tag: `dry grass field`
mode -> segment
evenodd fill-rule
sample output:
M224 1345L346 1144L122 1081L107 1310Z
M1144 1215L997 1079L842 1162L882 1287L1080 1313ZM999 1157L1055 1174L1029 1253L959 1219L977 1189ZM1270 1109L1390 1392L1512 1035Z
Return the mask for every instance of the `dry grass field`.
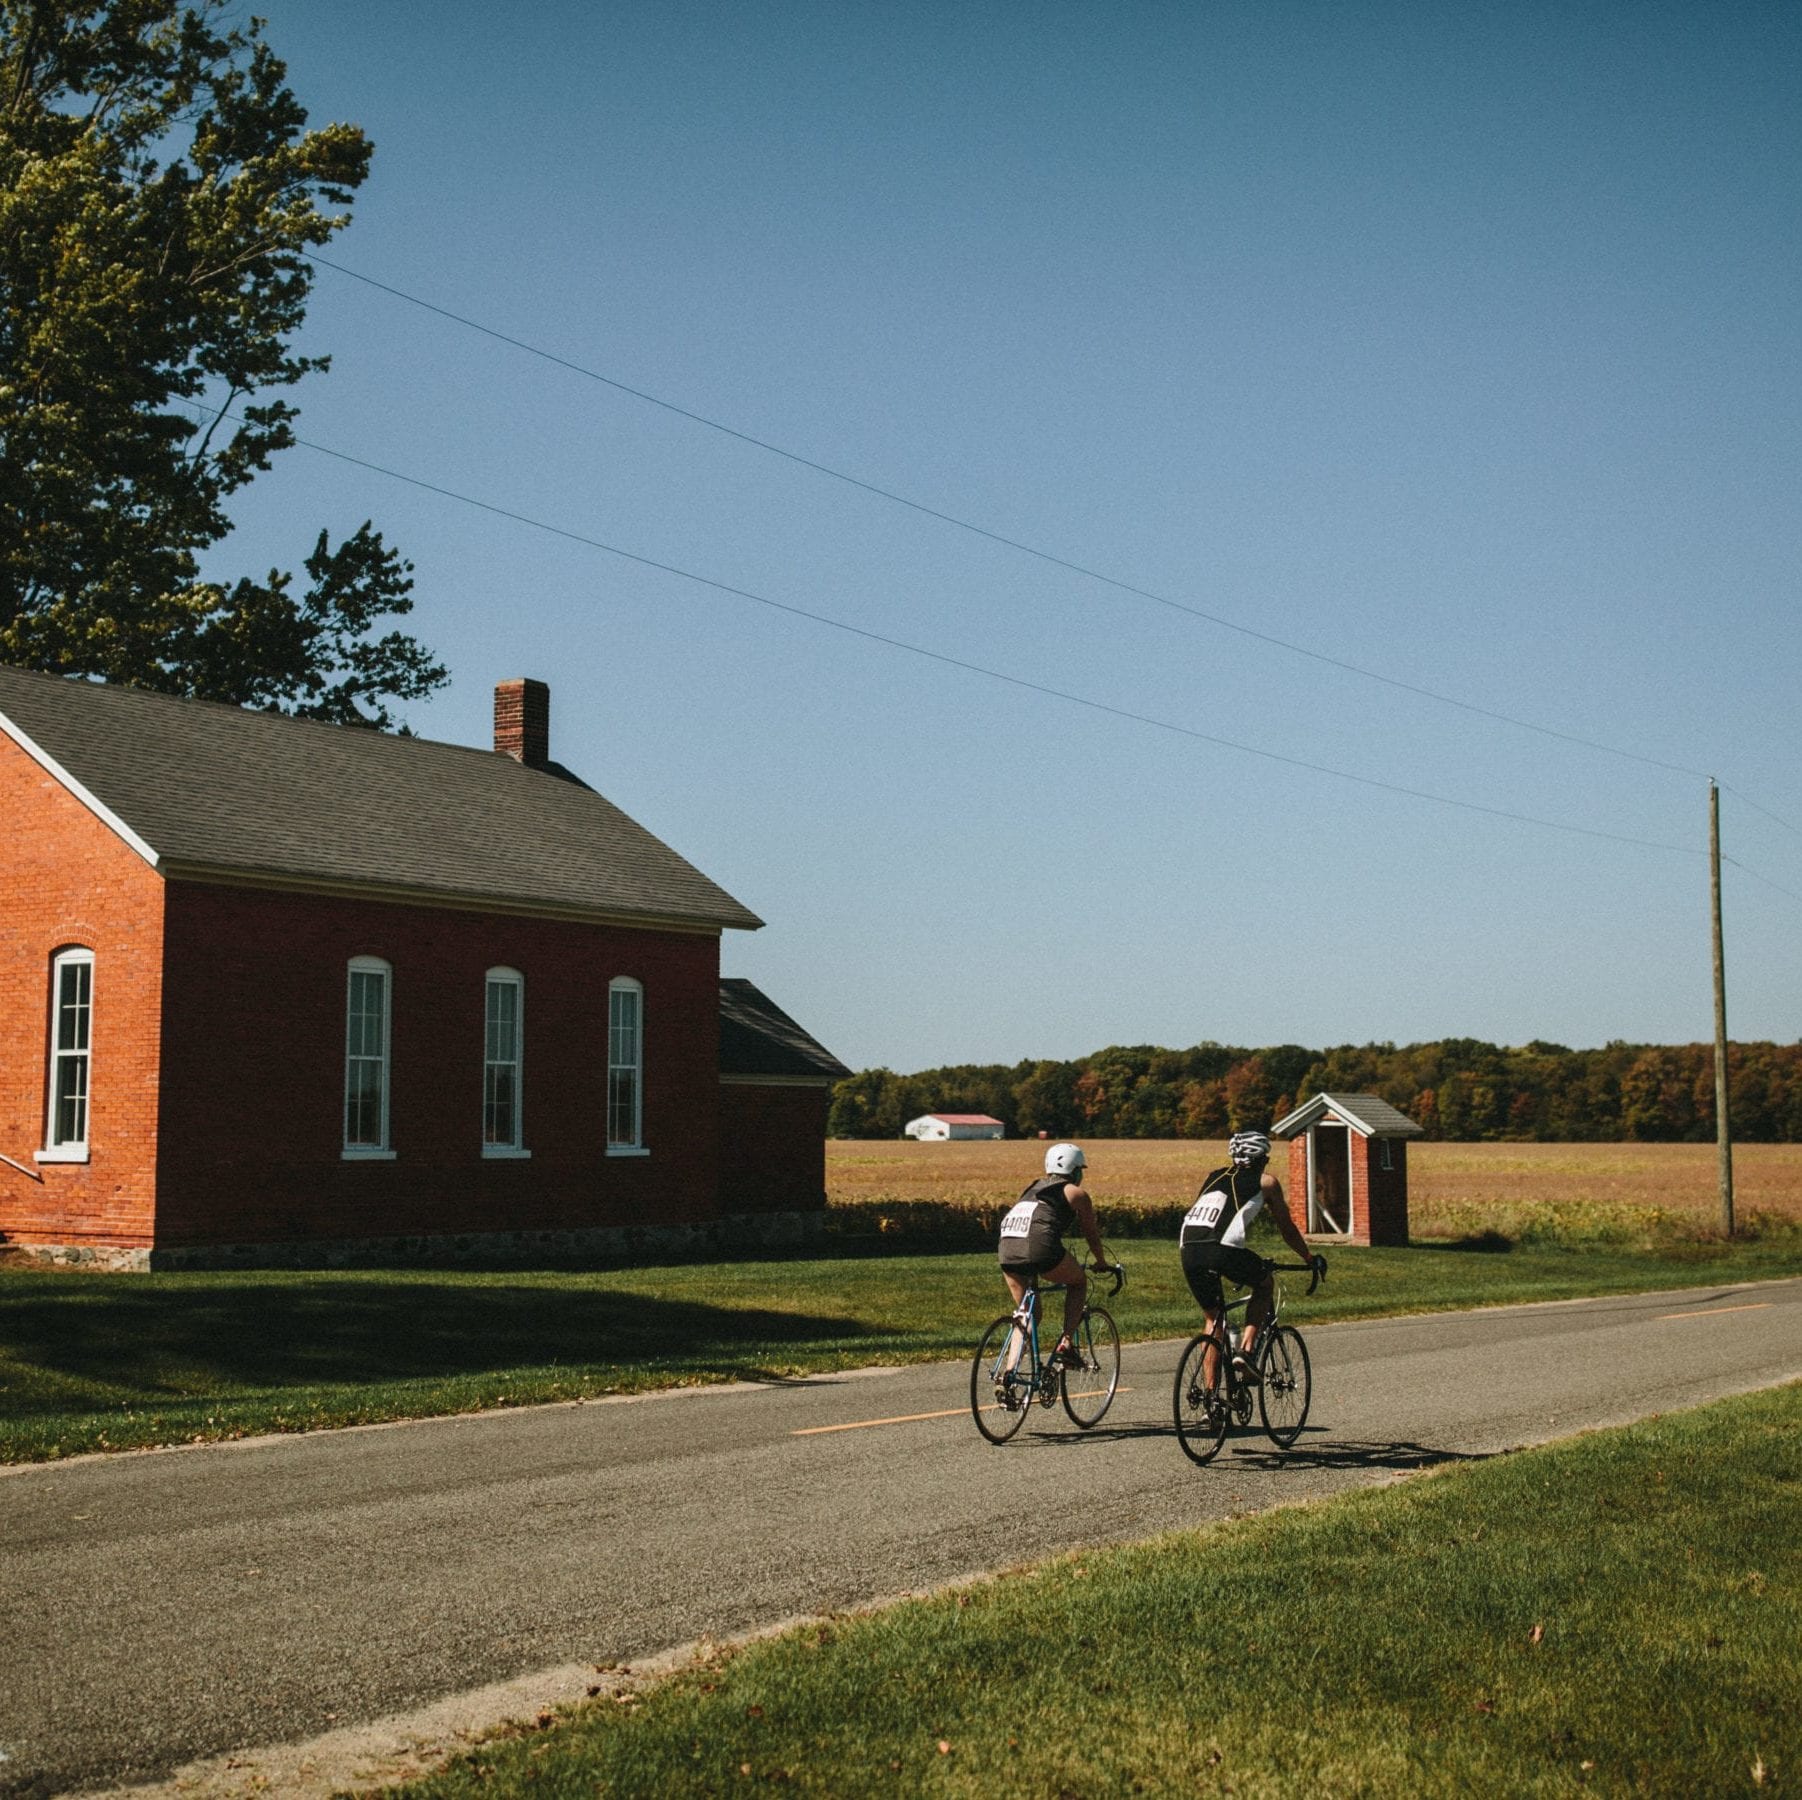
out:
M1517 1234L1523 1220L1592 1209L1598 1220L1663 1213L1673 1226L1707 1227L1717 1216L1716 1153L1712 1144L1415 1143L1409 1147L1411 1233L1420 1238L1460 1236L1491 1229ZM827 1144L827 1187L833 1203L932 1200L991 1208L1012 1198L1040 1168L1043 1146L1033 1141L931 1143L835 1140ZM1204 1173L1225 1161L1224 1142L1130 1139L1085 1141L1092 1187L1105 1224L1109 1199L1163 1207L1189 1201ZM1742 1219L1754 1213L1802 1222L1802 1145L1743 1145L1734 1152L1736 1212ZM1274 1167L1285 1172L1281 1146Z

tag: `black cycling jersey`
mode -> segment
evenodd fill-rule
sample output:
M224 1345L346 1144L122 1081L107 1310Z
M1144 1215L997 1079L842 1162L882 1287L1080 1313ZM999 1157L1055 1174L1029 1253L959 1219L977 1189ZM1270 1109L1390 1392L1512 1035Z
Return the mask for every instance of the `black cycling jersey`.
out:
M1073 1228L1077 1222L1075 1210L1066 1197L1066 1189L1073 1183L1067 1175L1048 1175L1029 1184L1022 1192L1019 1203L1030 1200L1042 1208L1049 1207L1053 1228L1061 1234Z
M1063 1234L1077 1224L1076 1214L1065 1193L1071 1178L1060 1175L1050 1175L1029 1184L1001 1222L998 1249L1002 1267L1042 1273L1061 1262L1065 1253Z
M1263 1205L1262 1168L1242 1168L1229 1165L1211 1172L1203 1182L1195 1203L1184 1217L1178 1240L1185 1247L1209 1243L1244 1244L1246 1228Z

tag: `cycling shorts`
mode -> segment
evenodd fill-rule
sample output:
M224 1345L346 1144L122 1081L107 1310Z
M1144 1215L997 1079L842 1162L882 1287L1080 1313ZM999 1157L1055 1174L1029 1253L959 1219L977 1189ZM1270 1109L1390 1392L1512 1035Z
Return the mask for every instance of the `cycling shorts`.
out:
M1205 1242L1183 1245L1180 1252L1183 1270L1192 1293L1203 1308L1210 1313L1220 1313L1224 1304L1221 1276L1241 1287L1256 1289L1267 1280L1263 1257L1243 1246Z
M1069 1253L1061 1236L1054 1231L1035 1230L1028 1238L1002 1240L998 1256L999 1266L1004 1270L1021 1278L1041 1276L1058 1266Z

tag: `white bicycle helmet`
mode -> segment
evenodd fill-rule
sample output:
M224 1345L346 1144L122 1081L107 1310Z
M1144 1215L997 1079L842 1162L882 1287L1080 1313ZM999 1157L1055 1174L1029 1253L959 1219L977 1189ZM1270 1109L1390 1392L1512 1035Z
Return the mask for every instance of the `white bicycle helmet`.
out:
M1048 1147L1045 1158L1045 1171L1047 1175L1060 1175L1072 1181L1078 1177L1086 1165L1086 1158L1081 1148L1073 1143L1061 1142Z
M1265 1133L1254 1131L1241 1131L1232 1135L1228 1142L1229 1158L1235 1166L1248 1166L1259 1161L1267 1161L1271 1153L1271 1141Z

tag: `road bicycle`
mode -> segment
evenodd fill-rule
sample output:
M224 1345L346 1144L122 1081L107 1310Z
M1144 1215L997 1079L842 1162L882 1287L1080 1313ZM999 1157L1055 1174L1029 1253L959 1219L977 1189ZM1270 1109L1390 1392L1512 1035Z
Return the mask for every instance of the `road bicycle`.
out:
M1299 1437L1308 1413L1311 1396L1311 1374L1307 1346L1296 1328L1280 1323L1283 1289L1275 1282L1271 1314L1259 1331L1252 1360L1261 1381L1241 1380L1233 1364L1235 1349L1231 1315L1249 1305L1250 1293L1225 1304L1215 1330L1198 1333L1184 1349L1175 1377L1173 1401L1177 1434L1183 1451L1198 1464L1208 1463L1218 1452L1231 1425L1250 1428L1254 1393L1261 1425L1274 1444L1286 1451ZM1265 1272L1307 1272L1311 1277L1307 1293L1312 1295L1322 1275L1316 1263L1281 1264L1264 1259ZM1215 1351L1213 1381L1207 1378L1208 1349Z
M1019 1431L1035 1402L1048 1409L1060 1400L1072 1423L1085 1431L1100 1423L1118 1390L1120 1362L1119 1335L1112 1316L1101 1306L1086 1305L1071 1337L1080 1354L1080 1367L1063 1366L1040 1356L1040 1294L1063 1292L1063 1284L1033 1284L1017 1309L994 1320L984 1334L972 1364L970 1382L971 1408L979 1432L992 1443L1003 1444ZM1108 1271L1114 1279L1106 1297L1117 1295L1124 1282L1124 1268L1116 1262Z

